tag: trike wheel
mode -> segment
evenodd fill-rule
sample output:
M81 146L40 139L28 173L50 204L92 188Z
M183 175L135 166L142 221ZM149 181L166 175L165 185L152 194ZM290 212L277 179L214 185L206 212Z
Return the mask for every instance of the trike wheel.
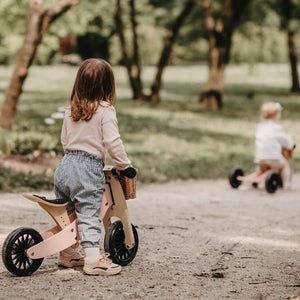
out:
M245 173L241 170L243 169L235 168L230 171L228 176L230 185L232 186L230 187L237 188L241 185L242 181L237 179L238 176L243 176L244 174Z
M104 242L104 247L106 252L110 253L110 258L116 263L122 266L129 264L135 257L138 249L138 235L135 226L131 224L133 232L135 245L132 249L127 249L125 242L125 236L122 222L120 220L113 223L109 226L105 235Z
M4 264L8 271L15 275L20 276L29 276L39 268L43 261L43 258L33 260L29 258L26 254L27 250L34 245L39 243L44 240L39 233L35 229L22 227L17 229L16 229L9 234L5 240L2 249L2 259Z
M267 191L267 192L271 193L275 193L278 187L282 187L282 180L280 175L276 173L269 173L266 178L265 183L265 187Z

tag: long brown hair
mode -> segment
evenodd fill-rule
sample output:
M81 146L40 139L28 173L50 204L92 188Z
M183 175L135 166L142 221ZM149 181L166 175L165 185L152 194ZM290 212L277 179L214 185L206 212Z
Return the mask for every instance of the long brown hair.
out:
M73 121L78 121L80 120L89 121L97 110L102 100L114 105L115 101L115 84L114 75L111 66L104 59L92 59L83 60L77 73L70 100L71 112L71 117Z

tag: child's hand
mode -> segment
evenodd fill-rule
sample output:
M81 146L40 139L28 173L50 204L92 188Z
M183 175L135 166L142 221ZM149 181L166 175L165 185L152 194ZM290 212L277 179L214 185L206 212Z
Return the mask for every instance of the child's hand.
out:
M112 171L113 175L117 175L122 177L123 176L130 178L134 178L135 177L137 172L136 173L136 169L132 167L129 167L124 170L118 170L115 168L112 169Z

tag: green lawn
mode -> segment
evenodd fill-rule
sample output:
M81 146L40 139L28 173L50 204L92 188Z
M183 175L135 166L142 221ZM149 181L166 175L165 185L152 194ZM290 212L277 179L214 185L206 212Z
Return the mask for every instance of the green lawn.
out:
M114 67L117 85L117 111L121 135L128 153L135 166L139 168L139 180L144 182L165 181L174 179L207 178L225 178L229 170L234 166L241 166L246 173L254 170L253 158L254 142L253 135L256 124L259 120L259 107L265 101L278 101L284 106L281 123L293 137L297 145L300 145L300 136L298 132L300 127L300 96L289 96L289 69L287 65L230 66L226 71L224 105L222 111L205 111L198 106L198 97L207 76L207 66L197 66L173 66L168 68L164 74L164 83L161 95L162 101L158 106L132 103L131 92L128 86L126 73L123 67ZM20 133L35 131L49 135L56 141L55 152L61 152L59 138L62 120L58 120L52 125L46 125L43 121L60 108L65 106L71 91L77 68L65 66L38 67L34 66L31 70L20 99L14 131ZM0 67L0 103L2 103L11 71L11 68ZM154 72L154 67L148 67L143 71L145 86L149 86ZM291 164L295 172L300 171L300 154L297 150Z

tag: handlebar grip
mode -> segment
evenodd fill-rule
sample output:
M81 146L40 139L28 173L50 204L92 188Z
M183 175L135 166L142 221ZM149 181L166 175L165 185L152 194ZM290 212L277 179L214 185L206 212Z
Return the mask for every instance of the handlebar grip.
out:
M128 178L133 178L135 177L137 172L136 173L136 169L132 167L129 167L124 170L119 170L120 175L123 176L127 177ZM115 168L112 169L112 173L114 176L118 176L117 169Z

